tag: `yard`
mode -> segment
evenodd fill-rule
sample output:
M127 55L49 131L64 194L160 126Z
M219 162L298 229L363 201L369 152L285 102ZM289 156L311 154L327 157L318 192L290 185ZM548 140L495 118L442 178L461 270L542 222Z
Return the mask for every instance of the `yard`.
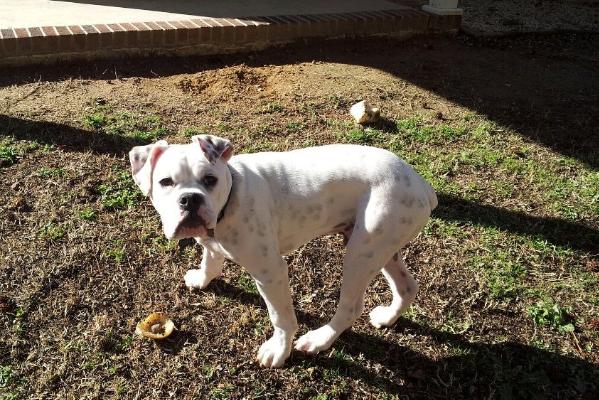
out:
M549 34L496 39L420 39L409 41L354 41L305 44L248 55L94 63L64 67L36 67L6 70L0 76L0 399L215 398L389 399L410 398L599 398L599 85L598 34ZM387 148L412 164L436 188L440 204L424 232L406 250L407 263L422 287L413 306L393 328L378 330L369 325L367 313L326 352L312 358L294 352L282 370L261 370L254 360L256 349L270 335L269 317L250 277L238 266L227 262L223 276L202 292L190 293L183 284L184 271L199 264L200 248L191 241L169 242L161 234L158 216L133 183L128 170L127 153L132 146L160 138L182 143L201 131L229 138L240 152L289 149L334 142L358 143ZM287 257L301 334L331 318L338 297L343 247L341 236L318 238ZM168 311L179 330L164 344L135 337L135 324L151 311ZM363 131L354 127L347 109L363 97L382 109L384 121ZM366 311L391 297L381 275L368 290Z

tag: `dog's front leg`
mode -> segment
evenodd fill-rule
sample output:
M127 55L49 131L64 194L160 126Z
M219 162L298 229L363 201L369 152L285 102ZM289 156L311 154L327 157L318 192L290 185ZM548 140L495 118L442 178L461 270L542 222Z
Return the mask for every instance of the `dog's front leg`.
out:
M288 272L288 266L285 260L281 258L276 261L269 262L267 266L263 264L257 272L252 273L257 283L257 287L267 306L270 318L274 328L274 332L271 338L261 345L257 355L257 359L261 366L273 368L281 367L292 351L292 342L298 327L290 292Z
M212 280L220 275L222 271L224 263L224 256L219 253L215 252L204 246L203 247L203 256L199 269L191 269L187 271L184 277L185 283L190 290L197 289L205 289Z

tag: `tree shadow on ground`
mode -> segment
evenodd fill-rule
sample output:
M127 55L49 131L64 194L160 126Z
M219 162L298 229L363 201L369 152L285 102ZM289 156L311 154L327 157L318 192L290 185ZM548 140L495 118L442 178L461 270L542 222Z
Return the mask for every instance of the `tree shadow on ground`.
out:
M460 198L452 195L439 193L439 206L433 213L440 218L450 221L459 221L488 226L494 226L511 232L539 237L555 245L566 246L573 249L594 252L599 241L599 231L577 222L557 218L537 217L518 212L482 204ZM4 115L0 115L0 133L17 139L30 140L45 144L58 146L69 151L90 152L120 156L126 154L133 146L145 144L137 139L116 135L112 135L101 132L94 132L58 123L27 120Z
M319 61L361 66L379 69L470 109L503 126L512 128L525 137L564 155L578 159L595 169L599 169L599 137L596 133L599 125L599 74L595 73L597 60L591 55L599 53L599 33L578 34L532 34L500 39L475 39L463 35L454 40L420 38L409 41L398 41L384 38L325 41L312 41L262 51L250 57L246 54L181 58L175 62L168 58L143 59L71 64L60 69L54 68L22 67L12 73L10 69L0 78L0 87L23 82L63 80L73 76L89 79L112 80L134 76L141 77L168 76L183 73L195 73L209 69L217 69L228 65L245 63L251 66L278 65ZM386 93L373 92L363 94L373 102ZM446 110L432 110L429 104L415 105L442 114ZM417 103L425 100L411 99Z
M34 141L40 144L54 145L68 151L84 152L89 151L100 154L112 154L117 156L121 156L128 153L133 146L140 145L145 143L137 139L120 135L113 135L102 132L82 129L67 125L45 121L37 121L24 119L0 114L0 135L11 136L18 140L27 140Z
M433 211L433 215L447 221L455 221L499 228L511 232L540 238L555 245L568 247L572 249L585 251L593 253L597 251L597 243L599 243L599 231L580 223L559 218L538 217L489 205L484 205L448 194L438 193L439 207Z
M328 371L328 375L338 375L361 381L392 395L406 395L412 398L500 398L504 399L519 398L535 399L546 398L571 398L594 399L599 393L599 365L549 351L513 342L494 343L471 342L462 335L441 331L402 318L389 330L401 335L426 337L432 344L453 355L432 358L385 338L351 330L345 331L334 344L335 353L328 352L312 357L294 352L287 362L287 366L300 365L308 363ZM256 305L265 308L259 295L250 293L220 280L209 286L207 290L246 304ZM324 319L296 309L297 320L313 328L324 324ZM366 364L381 364L380 372L373 372L378 368L367 368Z

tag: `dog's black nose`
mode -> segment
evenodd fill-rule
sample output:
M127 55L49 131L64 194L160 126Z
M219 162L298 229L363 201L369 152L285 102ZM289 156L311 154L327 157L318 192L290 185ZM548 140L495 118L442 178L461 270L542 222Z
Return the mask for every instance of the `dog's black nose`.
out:
M183 193L179 198L179 204L181 209L187 211L196 211L203 202L203 199L201 195L197 193Z

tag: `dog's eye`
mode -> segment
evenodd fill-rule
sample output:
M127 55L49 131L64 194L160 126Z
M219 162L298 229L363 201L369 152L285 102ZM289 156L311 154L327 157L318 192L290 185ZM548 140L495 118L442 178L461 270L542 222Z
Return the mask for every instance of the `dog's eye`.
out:
M174 181L170 178L164 178L160 180L159 183L162 187L167 187L172 186L174 185Z
M202 184L207 187L210 188L217 184L217 179L216 177L211 175L206 175L202 180Z

